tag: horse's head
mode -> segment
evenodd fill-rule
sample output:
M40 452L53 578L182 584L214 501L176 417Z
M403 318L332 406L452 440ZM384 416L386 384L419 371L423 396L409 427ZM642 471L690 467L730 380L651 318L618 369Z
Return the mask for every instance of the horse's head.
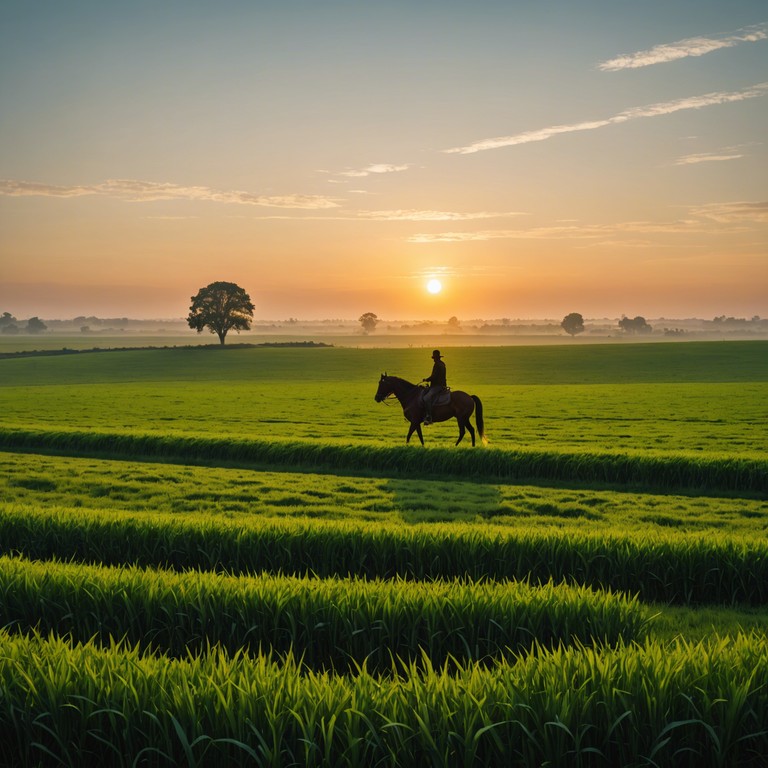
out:
M392 378L385 373L382 373L375 397L375 402L381 402L393 393L394 389Z

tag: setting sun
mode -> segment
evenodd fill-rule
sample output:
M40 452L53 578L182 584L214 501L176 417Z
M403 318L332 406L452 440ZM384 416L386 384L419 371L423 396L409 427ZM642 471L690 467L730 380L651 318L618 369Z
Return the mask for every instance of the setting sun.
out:
M672 19L665 3L585 3L479 3L228 2L226 14L212 3L47 3L45 15L26 0L4 0L0 38L3 117L0 135L0 317L177 319L186 315L191 294L211 282L233 282L249 293L257 320L354 320L367 311L389 321L508 318L557 320L575 311L588 318L768 317L768 198L766 191L768 101L766 0L723 2L676 0Z

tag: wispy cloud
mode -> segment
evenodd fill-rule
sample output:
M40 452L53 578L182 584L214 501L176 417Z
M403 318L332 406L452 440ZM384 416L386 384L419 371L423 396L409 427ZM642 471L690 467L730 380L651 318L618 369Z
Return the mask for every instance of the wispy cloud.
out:
M410 168L410 164L381 164L373 164L361 169L355 169L339 172L339 176L358 178L378 174L383 174L406 171Z
M742 202L734 202L714 203L693 207L689 210L692 215L713 220L722 223L741 223L747 221L762 223L768 223L768 201Z
M193 216L147 216L143 218L146 218L147 220L160 221L185 221L194 220L199 217Z
M258 220L343 221L400 222L430 222L465 221L523 216L528 214L516 211L502 212L477 211L469 212L444 211L409 209L400 209L396 210L376 210L336 211L323 215L306 215L302 214L288 215L266 215L258 216Z
M694 37L667 44L657 45L650 49L623 55L599 63L597 68L603 71L617 71L644 67L673 61L688 57L697 57L724 48L730 48L745 42L754 42L768 39L768 22L739 29L736 33L711 37Z
M115 179L92 185L64 186L13 180L0 180L0 195L13 196L38 196L68 198L92 195L110 197L132 202L146 202L170 200L208 201L221 203L284 208L309 209L313 210L335 208L339 205L337 200L325 196L292 194L288 195L257 195L249 192L218 190L203 186L183 186L175 184L123 179Z
M33 196L62 197L66 198L87 195L96 194L94 187L80 186L61 186L32 182L9 180L0 180L0 194L8 196Z
M561 134L592 130L641 118L662 116L685 110L698 109L710 106L733 102L737 102L762 96L768 91L768 81L737 91L722 91L665 102L660 102L644 106L630 108L608 118L563 125L558 125L512 135L486 139L464 146L443 150L446 153L470 154L488 150L546 140Z
M545 239L586 238L604 236L608 230L602 226L578 225L571 226L558 226L513 230L486 230L463 232L422 233L411 235L407 242L418 243L474 242L501 239Z
M496 218L505 218L515 216L526 215L521 212L463 212L420 210L383 210L379 211L359 211L356 217L380 221L461 221Z
M746 231L743 226L734 228L733 224L742 225L748 221L759 222L768 220L768 202L751 203L719 203L689 208L690 217L666 222L630 221L605 224L574 223L530 228L431 233L418 233L409 237L407 242L424 244L435 243L473 242L502 239L549 240L586 240L598 244L609 242L644 246L652 241L639 240L637 236L706 234L732 234L736 231ZM711 221L730 225L725 227L713 227ZM621 240L605 240L621 236Z
M719 162L733 160L743 158L744 154L733 151L725 153L701 153L682 156L675 161L675 165L687 165L711 162Z

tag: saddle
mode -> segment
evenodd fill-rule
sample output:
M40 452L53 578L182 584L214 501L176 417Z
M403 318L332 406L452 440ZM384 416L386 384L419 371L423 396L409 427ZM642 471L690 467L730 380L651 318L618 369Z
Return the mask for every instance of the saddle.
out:
M442 405L446 405L450 403L451 391L449 387L445 387L439 395L436 396L432 402L432 409L436 406ZM424 392L422 395L422 403L424 400Z
M433 402L433 407L440 405L445 405L449 404L451 397L451 393L450 389L446 387L443 392L438 395Z

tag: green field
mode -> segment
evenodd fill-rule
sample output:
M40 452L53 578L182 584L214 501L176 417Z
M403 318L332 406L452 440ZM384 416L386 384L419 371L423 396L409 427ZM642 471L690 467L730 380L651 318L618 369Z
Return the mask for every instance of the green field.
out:
M400 765L763 766L768 740L768 341L446 348L450 384L482 398L489 446L455 446L455 421L425 428L426 447L404 444L407 425L398 406L372 400L382 371L418 382L430 369L425 349L287 348L176 348L8 357L0 365L0 765L83 765L97 758L105 765Z

